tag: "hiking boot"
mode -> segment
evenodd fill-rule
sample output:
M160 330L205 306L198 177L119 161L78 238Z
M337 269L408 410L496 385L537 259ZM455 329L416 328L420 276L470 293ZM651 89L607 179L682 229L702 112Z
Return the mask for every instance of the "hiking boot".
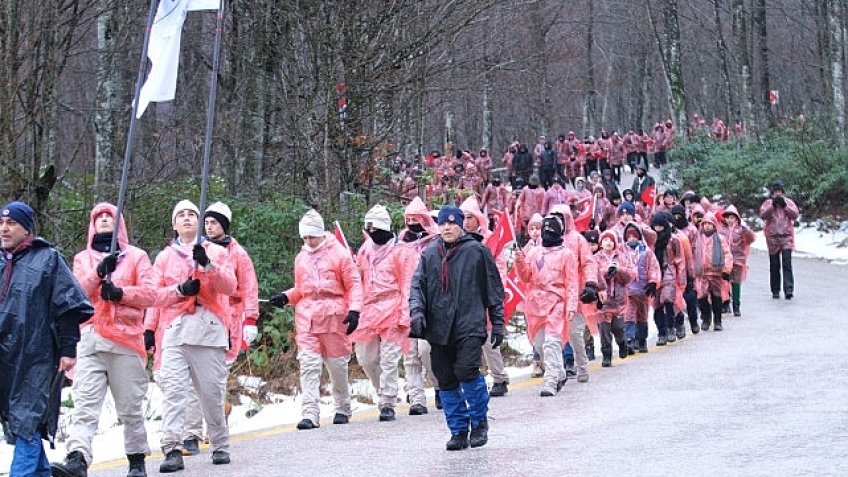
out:
M137 454L127 454L127 458L129 462L129 467L127 477L146 477L145 456L142 452Z
M190 456L199 454L200 452L198 439L193 438L189 439L184 439L183 444L182 454L185 456Z
M618 350L619 358L624 359L629 355L628 351L629 347L625 342L620 342L622 343L618 343Z
M221 450L217 450L212 453L212 461L213 465L219 465L230 464L231 460L230 459L230 455L227 451Z
M446 444L446 450L451 451L461 450L466 448L469 446L468 435L468 431L462 431L458 434L452 435L450 439Z
M480 422L476 428L472 428L470 433L469 440L470 447L474 448L484 446L488 441L487 433L488 429L488 424L485 420Z
M567 376L572 377L576 376L577 374L573 359L570 359L566 362L565 367L565 371Z
M703 321L701 325L701 330L704 331L708 331L710 328L710 323L706 321Z
M677 330L676 337L680 340L684 339L686 336L686 332L685 325L681 325Z
M733 311L733 315L734 317L738 317L741 316L741 310L740 312L741 304L739 303L733 303L732 305Z
M440 395L439 390L435 390L435 406L437 410L441 410L444 408L443 407Z
M548 388L543 388L540 392L540 396L543 397L551 397L555 395L555 391L552 390Z
M720 319L716 319L715 322L714 327L714 331L722 331L723 329L722 323Z
M665 346L667 342L667 340L666 336L662 335L660 335L659 337L658 335L656 346Z
M667 331L666 339L667 343L674 343L676 340L676 331L674 327L670 327Z
M589 380L589 375L587 374L578 374L577 378L577 382L580 383L587 383Z
M726 301L722 303L722 313L730 313L731 309L730 302L728 301Z
M380 422L393 421L395 420L395 412L393 408L389 407L384 407L380 409L379 420Z
M67 455L64 463L57 463L51 464L51 475L59 477L87 477L87 470L88 466L82 453L78 451L73 451Z
M602 367L610 367L612 366L611 361L611 356L603 356L602 361Z
M794 295L792 294L794 293L785 293L785 300L792 300Z
M636 343L634 339L628 339L627 342L627 349L628 355L634 355L636 351L637 347Z
M648 353L647 341L646 340L642 340L639 345L638 351L640 352L638 353Z
M531 377L534 378L542 377L544 374L544 369L541 361L536 360L538 361L534 361L533 368L531 372Z
M427 407L421 404L415 404L410 407L409 414L410 416L414 416L428 414L428 410Z
M564 386L567 383L568 377L567 375L565 378L560 380L557 383L556 390L557 394Z
M698 324L697 320L693 320L695 321L690 321L690 325L692 334L698 334L700 330L700 326Z
M490 397L500 397L505 395L508 391L507 383L494 383L489 393Z
M159 473L172 473L184 469L184 465L182 452L179 450L173 450L168 452L164 461L160 464Z
M596 359L596 358L593 345L589 345L585 347L588 361L592 361Z
M348 424L349 422L349 416L345 415L341 413L336 413L333 419L333 424Z
M779 293L773 293L772 296L773 299L780 299L780 297Z
M314 429L320 427L320 425L313 422L311 419L305 418L300 421L297 425L297 429L300 430L307 430Z

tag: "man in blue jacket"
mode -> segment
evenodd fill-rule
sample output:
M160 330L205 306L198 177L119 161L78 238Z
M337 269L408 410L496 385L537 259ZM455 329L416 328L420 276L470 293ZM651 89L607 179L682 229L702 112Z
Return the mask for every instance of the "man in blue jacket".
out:
M451 437L446 446L447 450L458 450L470 447L479 447L486 444L488 427L487 417L489 397L485 380L479 371L483 343L487 340L486 317L492 322L492 347L500 347L504 337L503 286L493 257L488 248L463 230L464 213L455 206L443 206L437 220L441 237L425 250L412 280L410 299L410 337L427 339L431 346L431 364L439 385L439 391Z
M0 265L0 375L0 417L7 442L15 446L10 476L51 476L51 469L41 442L42 438L52 441L56 431L63 374L74 366L76 359L76 345L80 338L79 325L93 315L93 308L62 256L43 239L33 235L34 211L27 204L15 201L0 208L0 245L3 255Z

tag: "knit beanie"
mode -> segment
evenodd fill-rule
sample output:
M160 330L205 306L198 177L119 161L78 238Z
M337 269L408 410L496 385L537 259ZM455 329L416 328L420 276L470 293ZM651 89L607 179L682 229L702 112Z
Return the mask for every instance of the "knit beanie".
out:
M10 218L22 226L28 233L32 234L34 218L34 211L28 204L18 201L12 201L3 207L0 216Z
M384 205L376 204L367 212L364 218L364 223L366 228L370 225L376 229L391 232L391 219L388 211Z
M192 202L188 200L180 200L176 205L173 210L172 215L172 225L175 221L178 213L185 210L190 210L195 212L199 217L200 213L198 207Z
M618 209L618 213L619 215L625 212L632 216L635 216L635 207L633 203L627 201L623 201L619 206Z
M444 205L440 210L437 219L438 226L447 223L453 223L463 227L464 219L464 213L457 207L449 205Z
M315 209L311 209L305 213L299 223L299 234L301 238L310 237L319 237L324 236L325 232L324 221L320 214Z
M219 201L210 205L206 210L204 215L204 219L207 217L212 217L221 225L225 234L229 235L230 224L232 217L232 213L229 207L225 204Z

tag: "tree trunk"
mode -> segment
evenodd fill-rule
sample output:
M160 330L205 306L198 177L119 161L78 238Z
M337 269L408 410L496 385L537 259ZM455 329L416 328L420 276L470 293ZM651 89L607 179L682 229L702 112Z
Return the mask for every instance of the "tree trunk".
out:
M770 103L770 93L771 89L769 59L768 34L766 12L766 0L754 0L754 18L757 28L757 35L760 66L760 79L761 99L760 103L766 123L766 127L772 127L776 124L776 120L773 108Z
M748 16L744 0L733 0L733 30L735 46L738 79L740 91L739 99L741 119L745 127L751 127L755 125L754 109L755 99L754 95L753 80L749 50Z
M661 55L668 91L669 109L678 126L677 133L680 138L685 137L683 125L687 124L687 102L681 58L679 21L677 0L662 0L662 12L664 27L664 34L661 38L656 28L651 9L650 0L647 0L650 19Z
M720 9L720 0L713 0L715 20L717 35L717 49L720 62L720 67L723 90L725 114L725 119L728 124L732 124L732 119L739 114L733 98L732 89L727 58L727 48L723 34Z
M584 99L583 118L583 135L594 134L595 126L595 117L596 97L597 93L594 76L594 63L593 59L594 37L594 0L588 0L587 36L587 44L586 57L587 61L586 74L586 95Z
M114 11L109 0L98 1L102 9L97 21L97 36L98 58L96 96L97 107L94 117L95 147L95 165L94 190L98 193L105 193L104 185L112 183L114 179L114 168L118 161L118 153L114 138L116 123L115 110L120 111L118 103L122 97L119 93L119 85L113 75L118 71L114 62L117 56L115 49L116 33L114 19Z
M835 137L840 145L845 144L845 101L843 77L844 73L844 55L843 17L845 5L842 0L828 0L829 50L829 65L830 73L832 116L834 121Z

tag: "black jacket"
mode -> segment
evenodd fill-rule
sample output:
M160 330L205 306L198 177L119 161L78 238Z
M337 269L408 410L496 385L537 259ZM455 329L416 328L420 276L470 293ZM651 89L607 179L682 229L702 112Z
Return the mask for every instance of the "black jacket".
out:
M529 151L523 146L515 156L514 156L512 164L514 173L528 173L532 172L533 167L534 163L533 158Z
M77 282L63 257L43 239L37 237L30 247L16 254L12 259L12 272L7 296L0 304L0 417L8 442L13 435L28 439L38 430L45 439L52 439L55 434L60 396L55 391L51 393L51 385L62 382L58 375L58 364L61 356L75 357L76 344L79 339L79 325L93 315L94 310L86 295ZM0 280L9 263L0 258Z
M410 299L410 314L413 319L424 315L426 323L425 339L432 344L446 345L456 342L459 338L476 337L487 338L486 321L487 314L493 326L503 326L504 320L503 300L504 288L492 254L487 247L473 238L471 234L464 234L452 247L459 247L447 262L449 273L449 289L443 292L441 279L443 240L439 238L425 250L412 280Z

